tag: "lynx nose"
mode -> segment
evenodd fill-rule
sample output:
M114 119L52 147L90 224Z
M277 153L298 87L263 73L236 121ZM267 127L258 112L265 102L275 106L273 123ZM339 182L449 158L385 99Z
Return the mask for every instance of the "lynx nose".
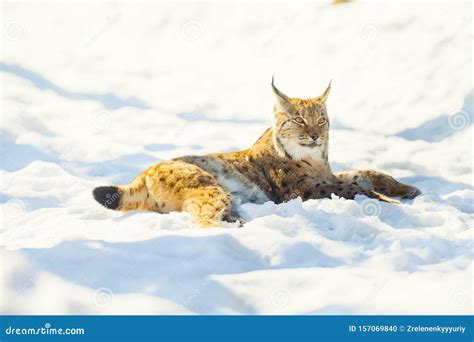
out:
M309 136L314 140L312 141L315 141L320 137L316 134L313 134Z

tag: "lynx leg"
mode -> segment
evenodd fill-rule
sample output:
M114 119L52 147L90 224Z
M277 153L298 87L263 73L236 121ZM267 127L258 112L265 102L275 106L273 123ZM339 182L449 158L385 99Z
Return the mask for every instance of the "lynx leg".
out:
M348 183L357 185L363 188L363 189L387 196L394 197L400 197L404 199L411 199L421 194L421 192L418 188L399 182L390 176L380 172L372 170L356 170L354 171L342 172L334 174L338 179L344 183Z
M232 206L232 202L231 195L225 191L221 186L210 186L208 187L192 189L185 192L185 200L183 201L182 210L193 214L194 218L194 222L204 228L213 227L217 227L221 225L221 221L225 219L229 219Z
M327 198L331 198L331 194L348 199L354 199L355 195L362 195L382 201L390 203L400 203L397 201L389 198L375 191L369 190L362 187L354 183L344 183L342 180L334 184L322 183L317 183L312 186L308 186L307 189L302 192L302 196L303 200L312 199Z
M194 222L203 227L216 227L220 225L220 221L225 220L240 220L231 214L232 208L232 197L217 181L212 175L195 165L180 161L170 161L157 164L146 171L146 184L150 198L152 198L159 208L160 212L183 211L189 212L193 214Z

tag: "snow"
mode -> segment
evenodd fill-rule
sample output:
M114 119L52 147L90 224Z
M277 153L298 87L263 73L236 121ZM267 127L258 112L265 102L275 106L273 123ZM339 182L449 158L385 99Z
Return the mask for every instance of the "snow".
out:
M3 46L0 73L2 88L1 202L2 312L9 314L472 314L472 280L474 192L472 166L473 112L471 6L469 2L415 3L356 1L335 6L328 2L310 3L104 3L2 3ZM198 229L186 213L157 214L153 213L108 211L92 200L91 191L97 185L127 184L137 173L156 162L187 154L199 154L248 148L272 122L270 80L274 72L277 86L290 96L318 96L333 78L328 108L332 124L329 156L334 170L377 168L421 189L424 195L400 205L382 204L358 195L355 201L337 198L261 205L245 204L238 208L248 223L241 229L231 223L220 229Z

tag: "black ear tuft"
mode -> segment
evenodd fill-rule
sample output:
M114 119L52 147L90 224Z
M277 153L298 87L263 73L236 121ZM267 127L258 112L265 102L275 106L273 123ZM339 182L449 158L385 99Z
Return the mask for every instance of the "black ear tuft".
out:
M118 187L114 186L103 186L93 189L93 195L95 200L105 207L111 209L118 209L120 202L121 192Z

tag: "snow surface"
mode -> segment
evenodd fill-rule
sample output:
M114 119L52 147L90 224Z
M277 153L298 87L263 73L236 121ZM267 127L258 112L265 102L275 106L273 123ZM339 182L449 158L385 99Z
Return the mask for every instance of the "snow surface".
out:
M12 314L452 314L472 314L472 283L474 194L472 166L473 111L471 6L469 2L420 3L404 2L355 2L334 6L325 1L318 3L95 3L2 3L2 57L0 68L2 91L1 199L2 313ZM242 149L250 146L272 122L270 79L275 72L277 85L287 94L303 97L319 95L332 78L334 84L327 104L332 120L330 158L334 171L372 167L421 188L424 195L396 206L356 197L355 202L338 198L302 202L299 198L285 204L243 205L239 209L248 223L242 228L200 229L192 225L188 214L122 213L105 210L92 200L91 189L99 185L127 183L140 171L154 163L176 156Z

